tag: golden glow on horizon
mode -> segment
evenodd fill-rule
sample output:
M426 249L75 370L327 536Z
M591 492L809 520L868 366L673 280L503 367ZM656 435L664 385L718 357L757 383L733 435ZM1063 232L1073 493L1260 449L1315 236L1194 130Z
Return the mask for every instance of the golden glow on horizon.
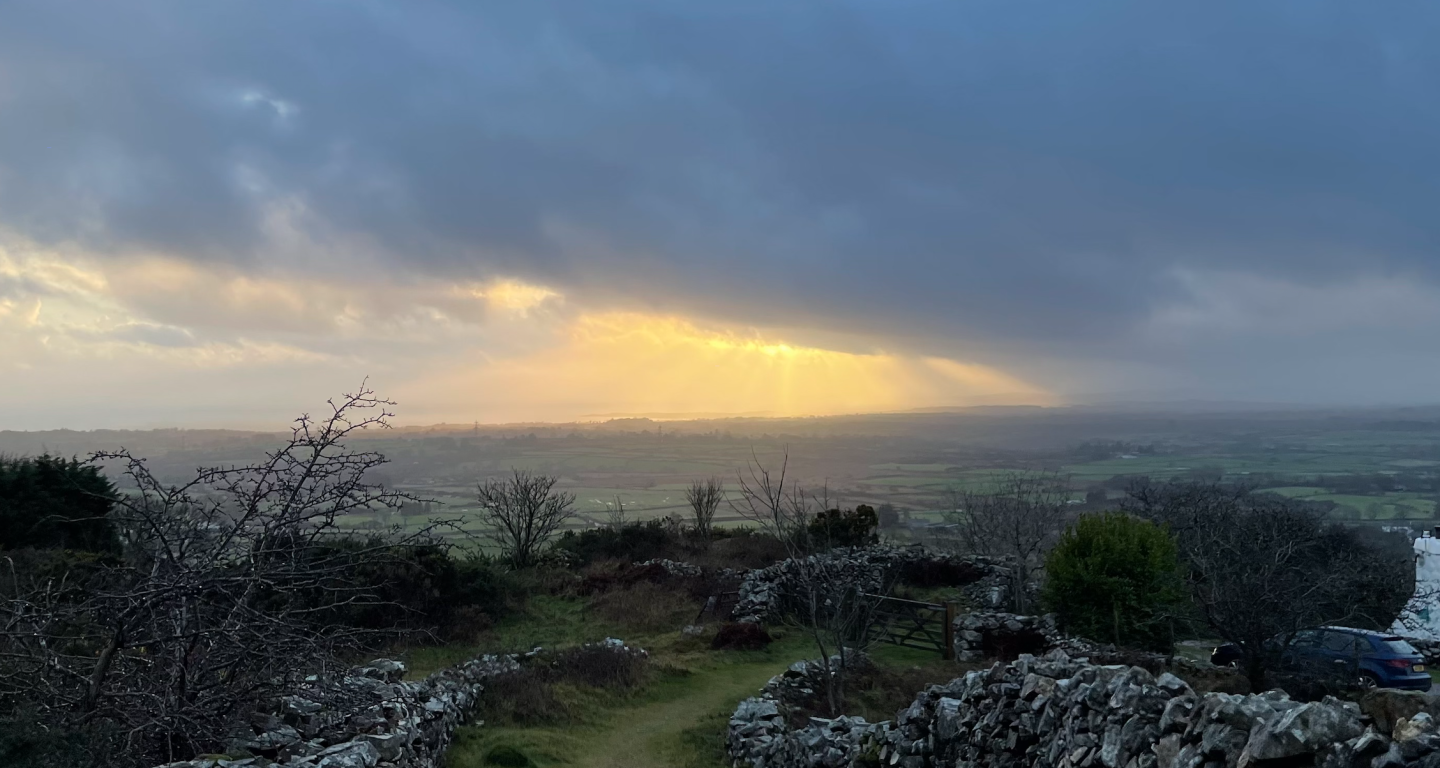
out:
M11 395L42 406L68 383L104 376L137 399L181 407L218 408L217 402L249 402L253 413L280 407L279 399L305 392L326 393L367 376L402 403L406 421L562 421L614 413L821 415L983 404L1057 404L1053 393L993 367L941 357L828 349L735 324L705 324L682 316L588 309L551 287L508 277L481 283L337 281L277 269L248 271L163 258L89 259L36 251L7 251L0 245L0 282L12 287L0 300L0 370L13 376Z
M492 360L440 380L428 380L426 388L458 408L467 396L491 420L567 420L598 413L756 413L790 416L889 411L920 407L984 404L1056 404L1053 394L994 368L942 358L844 352L792 344L751 332L703 328L684 318L625 312L583 314L574 321L563 344L515 358ZM509 403L510 407L491 414L485 402Z

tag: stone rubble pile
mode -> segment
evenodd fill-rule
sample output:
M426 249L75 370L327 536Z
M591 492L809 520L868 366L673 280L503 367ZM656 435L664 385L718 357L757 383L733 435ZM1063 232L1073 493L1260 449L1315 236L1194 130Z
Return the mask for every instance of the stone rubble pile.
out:
M642 568L656 565L666 571L669 575L677 577L698 578L707 574L707 569L687 562L658 558L635 563L635 567ZM726 567L710 571L710 573L721 580L729 581L742 579L748 572Z
M954 642L955 660L962 662L973 662L997 655L994 651L997 646L1029 640L1036 640L1044 646L1035 650L1046 651L1062 645L1068 640L1059 630L1053 616L1028 616L999 612L972 612L957 617L955 621Z
M1131 768L1286 768L1312 765L1321 768L1440 768L1440 702L1425 694L1390 691L1370 691L1359 705L1330 698L1303 704L1276 690L1257 695L1197 694L1181 679L1167 672L1157 677L1139 667L1093 665L1057 650L1038 658L1028 655L926 690L892 722L868 723L858 718L812 719L805 727L790 729L785 718L787 704L780 688L767 685L761 696L743 702L730 719L727 747L735 765L768 768L895 766L902 768L950 767Z
M325 684L313 677L305 687L281 699L275 712L254 714L249 732L238 735L227 747L228 755L251 755L233 759L210 757L172 763L161 768L438 768L454 733L474 709L488 680L514 672L538 657L542 649L537 648L526 654L486 655L440 671L418 681L403 681L407 667L401 662L383 658L351 670L344 678ZM622 653L645 655L645 651L629 647L615 638L594 644Z
M1010 597L1011 567L1008 561L1002 558L934 553L917 546L901 547L879 545L871 547L840 549L799 559L789 559L745 573L740 585L738 602L732 613L735 621L758 623L774 622L781 617L783 597L795 582L821 569L830 574L840 573L864 583L873 583L871 590L880 590L887 575L903 567L925 562L937 564L962 565L983 574L977 581L964 586L962 590L971 606L976 608L997 609L1007 605Z
M1027 652L1036 655L1059 649L1073 658L1087 657L1093 660L1107 661L1121 659L1126 663L1142 666L1154 673L1165 670L1188 672L1213 672L1215 668L1184 657L1117 647L1067 635L1060 631L1055 615L1028 616L999 612L974 612L957 616L954 625L954 658L961 662L973 662L998 656L1008 658Z

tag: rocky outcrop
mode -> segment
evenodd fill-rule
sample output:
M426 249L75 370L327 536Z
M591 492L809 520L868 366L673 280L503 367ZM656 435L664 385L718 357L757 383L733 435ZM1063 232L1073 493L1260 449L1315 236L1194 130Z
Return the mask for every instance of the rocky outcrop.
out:
M934 553L919 547L874 546L850 549L838 549L800 559L789 559L746 573L740 585L738 602L732 613L734 620L753 623L768 623L778 620L783 612L784 597L797 580L822 568L826 573L839 573L872 585L868 588L879 592L890 578L920 566L948 566L953 570L973 575L971 581L960 586L972 610L993 610L1002 608L1010 602L1011 566L1006 559Z
M1412 765L1440 766L1440 741L1430 709L1388 700L1386 707L1394 716L1387 729L1358 705L1330 698L1304 704L1276 691L1257 695L1197 694L1181 679L1167 672L1156 676L1140 667L1096 666L1054 650L1042 657L1025 656L926 690L892 722L868 723L856 718L813 719L801 729L787 726L785 701L774 686L738 707L730 721L728 747L735 764L764 768L891 766L926 768L931 766L1081 768L1264 768L1312 765L1327 768L1395 768Z

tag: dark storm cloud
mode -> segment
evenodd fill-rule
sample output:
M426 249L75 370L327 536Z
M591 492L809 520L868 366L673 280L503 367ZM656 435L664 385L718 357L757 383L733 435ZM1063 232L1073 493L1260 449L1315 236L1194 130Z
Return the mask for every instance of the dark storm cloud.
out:
M1440 52L1431 44L1440 16L1434 4L1309 2L927 2L896 0L761 2L327 2L133 3L0 1L0 224L42 241L81 240L103 250L162 249L197 259L255 260L267 250L266 217L279 202L303 204L308 227L369 237L399 270L471 276L502 271L610 297L666 297L669 306L735 317L965 340L977 350L1027 347L1124 358L1134 329L1159 308L1187 298L1175 271L1245 272L1269 280L1315 283L1375 275L1431 276L1440 225L1432 210L1440 192Z

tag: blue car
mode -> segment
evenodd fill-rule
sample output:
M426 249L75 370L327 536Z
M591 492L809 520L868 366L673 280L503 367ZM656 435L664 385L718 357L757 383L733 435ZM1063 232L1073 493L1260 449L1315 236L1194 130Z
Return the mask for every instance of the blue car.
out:
M1418 690L1428 690L1433 682L1425 670L1424 659L1414 648L1398 636L1366 630L1342 627L1322 627L1295 632L1287 646L1280 637L1271 641L1280 652L1280 666L1282 671L1349 675L1361 689L1378 687ZM1240 666L1242 655L1239 648L1231 643L1215 648L1210 661L1219 666Z

